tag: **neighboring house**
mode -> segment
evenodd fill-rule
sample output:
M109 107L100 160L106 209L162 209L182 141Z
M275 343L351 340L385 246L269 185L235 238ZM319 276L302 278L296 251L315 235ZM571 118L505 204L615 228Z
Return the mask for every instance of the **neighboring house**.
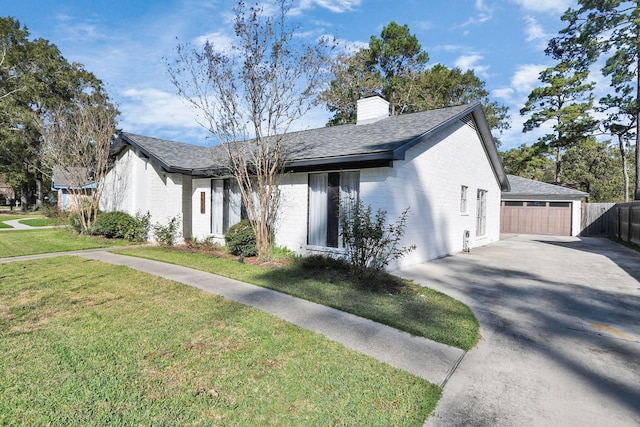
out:
M15 192L14 192L12 187L4 182L0 181L0 205L9 205L14 201L15 197Z
M528 179L512 175L507 175L511 186L510 191L503 191L502 195L501 218L501 233L577 236L580 232L582 198L588 198L589 194L578 190Z
M57 206L59 211L74 210L79 206L77 200L90 197L96 187L96 185L91 178L89 171L81 168L69 168L53 167L52 176L52 190L57 191Z
M275 231L275 243L301 254L342 252L338 226L338 196L350 195L361 199L366 206L387 210L387 219L394 222L408 206L410 211L403 245L415 244L417 248L393 267L413 264L461 251L466 240L470 248L499 240L501 190L508 190L509 184L481 107L479 103L390 117L387 102L377 96L358 101L358 124L322 128L289 134L287 142L296 152L290 155L281 188L282 200ZM183 222L182 233L185 238L205 238L211 236L222 241L225 230L241 219L240 195L235 180L220 173L224 162L214 161L214 149L126 133L122 133L114 146L115 164L106 179L101 205L102 210L122 210L133 214L150 211L153 222L166 222L170 217L180 216Z

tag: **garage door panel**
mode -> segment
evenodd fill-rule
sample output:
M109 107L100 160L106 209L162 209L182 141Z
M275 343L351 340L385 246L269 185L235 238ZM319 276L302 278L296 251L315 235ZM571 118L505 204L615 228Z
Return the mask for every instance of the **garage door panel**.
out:
M537 202L511 202L511 206L507 206L504 201L501 210L501 233L530 234L557 235L571 235L571 204L566 202ZM512 206L521 203L521 206Z

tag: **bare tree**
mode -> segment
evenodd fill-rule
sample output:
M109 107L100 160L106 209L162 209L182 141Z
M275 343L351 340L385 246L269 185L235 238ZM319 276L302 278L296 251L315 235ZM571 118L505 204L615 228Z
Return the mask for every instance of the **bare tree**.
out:
M108 170L109 153L116 129L116 118L119 112L104 93L85 94L81 93L71 104L59 107L49 114L45 122L41 124L44 141L45 158L54 171L67 183L73 210L79 213L82 233L90 230L98 212L99 201L103 190L104 179Z
M297 26L288 23L288 15L291 10L291 0L278 0L275 12L270 14L261 6L247 7L241 0L234 8L235 17L234 28L236 39L232 46L216 46L208 41L201 50L183 43L177 47L178 59L168 64L169 74L180 95L198 111L198 122L212 133L219 144L213 151L218 153L218 158L226 158L227 171L237 180L249 220L256 235L258 254L261 259L268 259L273 237L273 230L280 202L279 186L291 148L287 136L292 124L310 109L327 76L328 53L334 45L324 37L310 45L303 45L296 33Z

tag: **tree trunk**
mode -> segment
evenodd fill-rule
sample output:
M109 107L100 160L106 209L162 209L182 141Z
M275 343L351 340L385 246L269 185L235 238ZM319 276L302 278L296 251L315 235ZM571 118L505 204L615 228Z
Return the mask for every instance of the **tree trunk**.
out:
M636 137L635 154L636 166L635 183L634 200L640 200L640 150L639 146L640 138L640 110L636 110ZM637 67L640 67L640 57L636 62L636 103L640 98L640 69Z
M621 156L622 167L624 180L624 190L625 196L624 201L627 202L629 201L629 175L627 167L627 159L623 136L620 133L618 136L619 144L619 148Z
M561 182L561 173L562 155L561 148L557 146L556 159L556 167L555 180L555 184L560 184Z
M43 178L41 170L41 165L40 160L36 160L36 173L35 177L36 187L36 195L35 206L36 210L41 210L43 207L44 198L43 189Z

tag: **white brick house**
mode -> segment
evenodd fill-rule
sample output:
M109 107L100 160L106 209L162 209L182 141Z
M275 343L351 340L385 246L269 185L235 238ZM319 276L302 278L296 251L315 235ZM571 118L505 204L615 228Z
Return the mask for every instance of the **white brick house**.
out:
M358 196L366 205L387 210L389 220L394 220L409 206L410 211L404 245L415 244L417 248L393 267L410 265L463 250L465 231L469 236L467 242L471 248L499 240L501 192L510 187L480 104L466 105L392 117L388 117L388 103L375 96L359 104L358 124L321 128L292 134L290 141L297 153L291 156L281 188L282 201L275 230L276 244L302 254L313 252L341 252L338 232L336 195L348 193ZM179 214L183 221L183 237L200 239L211 236L223 240L223 232L240 218L240 200L234 179L214 173L221 168L209 148L123 133L114 147L116 158L114 167L108 175L102 205L103 210L122 210L132 213L150 211L154 223Z

